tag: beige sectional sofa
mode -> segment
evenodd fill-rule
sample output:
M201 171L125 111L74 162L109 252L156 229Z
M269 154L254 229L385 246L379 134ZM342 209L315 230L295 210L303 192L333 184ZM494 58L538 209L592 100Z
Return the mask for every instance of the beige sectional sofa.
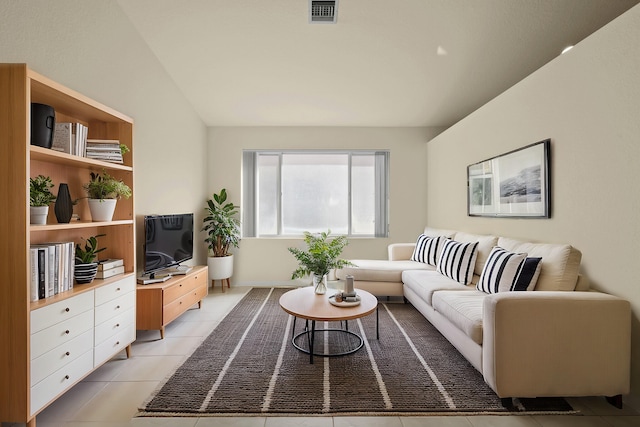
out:
M354 276L356 287L367 290L378 296L402 296L419 310L460 352L483 376L488 385L505 401L514 398L563 396L606 396L612 404L621 407L623 394L630 393L631 311L629 302L614 296L590 290L588 282L579 272L581 253L570 245L525 242L503 237L470 234L460 231L425 228L423 236L429 236L428 241L440 236L436 265L411 260L417 244L413 243L389 245L389 260L351 260L356 266L336 271L337 278L344 279L346 275ZM503 254L520 254L520 258L541 258L533 291L505 291L489 293L478 290L476 286L487 265L483 283L489 278L490 267L495 267L495 246L504 249ZM446 276L441 257L445 240L452 247L457 242L474 244L476 255L473 261L471 283L466 285Z

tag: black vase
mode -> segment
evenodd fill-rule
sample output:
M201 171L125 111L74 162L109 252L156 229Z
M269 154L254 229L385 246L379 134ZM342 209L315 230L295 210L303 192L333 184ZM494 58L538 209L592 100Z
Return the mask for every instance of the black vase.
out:
M31 145L40 146L46 148L52 148L53 133L55 126L55 113L54 108L46 104L32 103L31 106Z
M58 223L69 223L71 219L73 212L73 204L68 187L67 183L60 183L58 193L56 200L54 208L55 215Z

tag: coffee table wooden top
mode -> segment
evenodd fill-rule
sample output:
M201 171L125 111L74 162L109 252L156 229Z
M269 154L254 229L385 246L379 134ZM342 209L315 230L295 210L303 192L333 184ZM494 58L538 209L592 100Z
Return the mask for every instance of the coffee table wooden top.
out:
M363 317L373 313L376 309L378 302L376 297L369 293L363 290L355 289L356 293L360 296L361 302L359 305L350 307L339 307L332 305L329 301L329 296L338 291L330 290L324 295L319 295L315 294L313 286L308 286L289 291L282 295L279 301L280 305L284 311L296 317L316 321L334 321L349 320Z

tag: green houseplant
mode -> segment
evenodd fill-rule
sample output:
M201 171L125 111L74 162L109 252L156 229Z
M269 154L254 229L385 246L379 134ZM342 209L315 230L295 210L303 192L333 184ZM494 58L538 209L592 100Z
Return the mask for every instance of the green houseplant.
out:
M292 279L301 278L308 275L312 275L316 293L323 294L326 292L326 277L331 270L353 265L350 261L339 258L344 248L348 243L346 236L337 236L330 239L330 231L314 234L304 231L304 241L307 245L307 251L296 248L288 248L289 252L294 255L299 264L298 268L292 273Z
M50 177L42 175L39 175L34 178L30 178L30 224L46 224L47 214L48 216L49 206L56 198L54 194L51 191L54 185Z
M209 258L208 256L209 280L222 280L231 278L233 270L233 255L229 253L230 247L238 247L240 239L240 222L237 217L239 207L232 202L227 200L227 192L224 188L217 194L214 193L211 199L208 199L205 209L206 215L203 221L204 227L201 229L206 232L205 242L208 248ZM226 284L229 286L228 279Z
M98 265L96 258L98 253L106 249L107 248L98 248L98 238L106 235L102 234L93 236L83 240L85 240L84 248L81 244L76 244L75 249L75 257L74 278L78 284L83 284L92 282L96 276Z
M118 199L131 197L132 193L131 188L121 180L109 175L104 169L102 173L90 172L90 181L83 186L88 195L91 214L93 221L111 221L116 205Z

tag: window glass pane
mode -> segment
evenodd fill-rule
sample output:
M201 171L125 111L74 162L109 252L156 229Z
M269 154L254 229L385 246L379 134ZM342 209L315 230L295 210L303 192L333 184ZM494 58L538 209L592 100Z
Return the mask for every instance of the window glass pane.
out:
M278 235L278 193L279 155L259 155L257 161L257 211L258 235Z
M352 155L352 175L351 180L352 192L352 227L351 234L356 235L375 235L375 211L376 207L375 170L375 157L372 155Z
M283 154L282 159L282 233L300 235L305 231L314 232L319 232L331 229L332 234L348 234L348 154L300 154Z

